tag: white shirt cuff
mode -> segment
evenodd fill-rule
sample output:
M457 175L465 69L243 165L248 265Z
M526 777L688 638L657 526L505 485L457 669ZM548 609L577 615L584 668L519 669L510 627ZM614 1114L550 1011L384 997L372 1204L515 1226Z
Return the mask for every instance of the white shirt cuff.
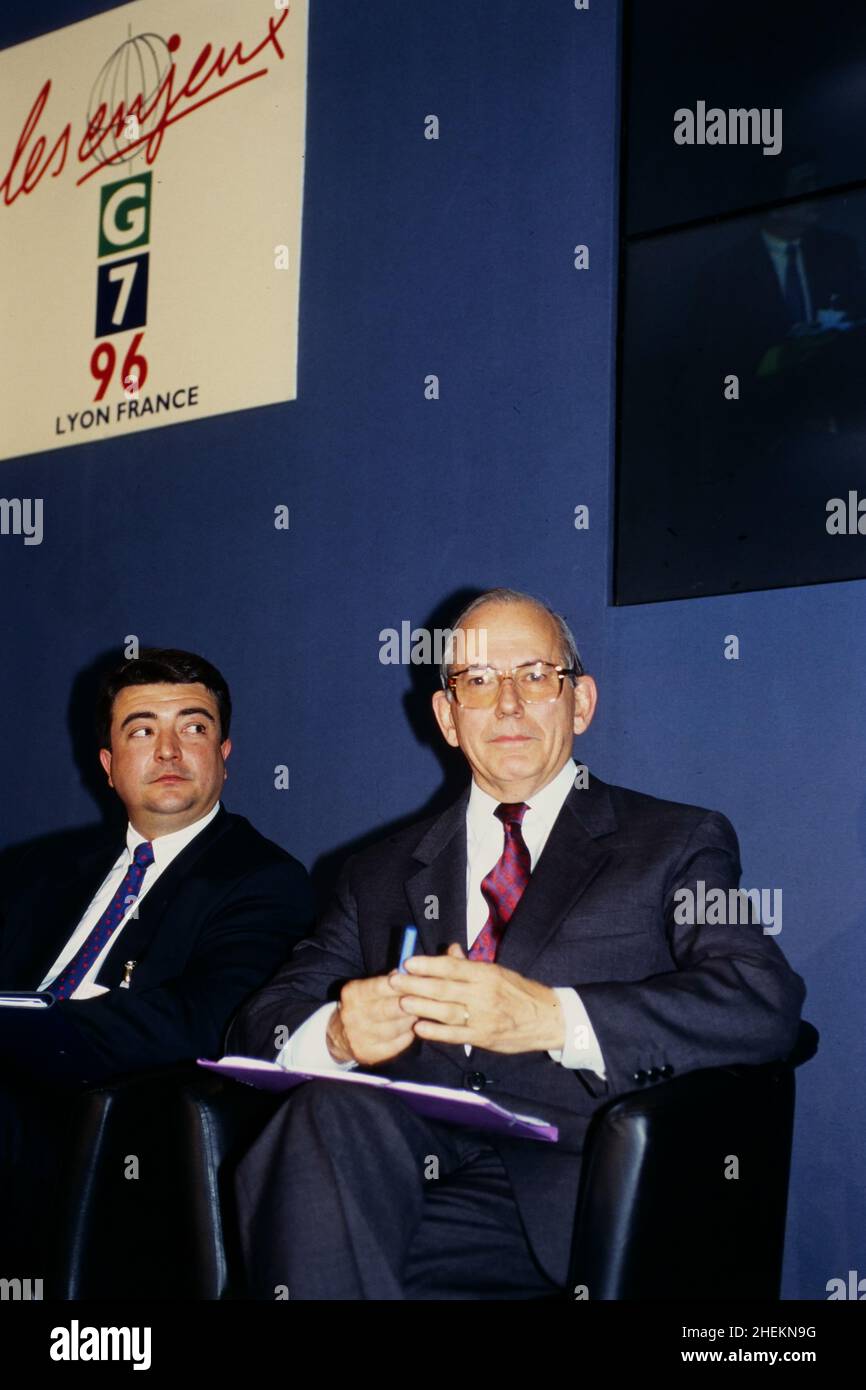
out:
M585 1007L576 990L570 987L556 987L554 991L559 999L563 1013L565 1029L565 1046L561 1049L549 1050L549 1057L569 1069L592 1070L602 1079L606 1080L605 1064L599 1044Z
M330 1003L322 1006L297 1028L276 1057L277 1064L289 1070L350 1070L359 1065L353 1060L341 1063L332 1057L327 1045L326 1034L328 1024L333 1012L337 1007L337 1003Z

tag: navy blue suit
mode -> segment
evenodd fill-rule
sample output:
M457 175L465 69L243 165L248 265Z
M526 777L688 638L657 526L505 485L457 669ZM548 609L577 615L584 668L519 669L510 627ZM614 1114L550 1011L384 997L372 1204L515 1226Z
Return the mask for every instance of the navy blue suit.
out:
M59 1001L45 1014L0 1009L0 1072L25 1068L50 1080L98 1081L111 1075L220 1053L229 1022L241 1003L272 974L308 929L314 912L307 873L300 863L255 830L246 819L220 808L216 816L175 858L141 901L137 917L127 921L110 949L95 981L110 991L94 999ZM35 990L77 925L122 848L122 839L98 836L90 851L68 862L34 860L30 879L0 912L0 989ZM125 960L137 961L129 988L119 989Z
M236 1010L273 972L309 928L313 914L310 883L303 865L257 832L247 820L221 808L211 822L178 854L140 902L137 917L128 920L109 950L95 981L110 991L93 999L56 1001L46 1012L0 1008L0 1241L10 1265L49 1273L42 1245L51 1223L51 1194L62 1179L65 1139L75 1131L68 1123L78 1086L137 1071L221 1054L225 1033ZM19 868L20 887L9 895L0 913L0 990L36 990L71 935L123 848L124 835L97 834L90 847L48 857L37 848ZM126 960L137 962L128 988L119 988Z

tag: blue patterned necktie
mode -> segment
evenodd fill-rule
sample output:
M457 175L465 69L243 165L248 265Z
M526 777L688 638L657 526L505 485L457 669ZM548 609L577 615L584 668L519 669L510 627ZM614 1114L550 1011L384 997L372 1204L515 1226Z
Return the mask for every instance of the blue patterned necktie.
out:
M48 989L58 999L68 999L81 983L105 945L126 916L131 902L137 898L147 869L154 861L154 852L151 842L144 842L135 849L132 861L112 900L75 955Z

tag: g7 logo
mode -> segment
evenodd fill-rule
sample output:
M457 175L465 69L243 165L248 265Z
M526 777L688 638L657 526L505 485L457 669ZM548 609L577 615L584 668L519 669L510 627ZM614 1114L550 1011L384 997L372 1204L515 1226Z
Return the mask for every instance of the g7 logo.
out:
M135 329L143 329L147 321L149 277L149 251L118 259L118 253L125 253L149 243L152 175L147 172L105 186L101 189L98 256L102 264L98 266L95 335L100 339ZM95 400L103 398L111 382L118 354L111 342L100 342L94 350L90 362L91 375L100 383ZM138 351L144 335L139 331L126 354L121 378L124 391L136 393L143 384L148 370L146 358Z

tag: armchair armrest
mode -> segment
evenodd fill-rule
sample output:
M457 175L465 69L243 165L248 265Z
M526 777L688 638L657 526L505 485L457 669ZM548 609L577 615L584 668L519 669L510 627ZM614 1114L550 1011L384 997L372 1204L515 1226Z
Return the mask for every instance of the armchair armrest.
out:
M573 1242L570 1290L583 1285L591 1299L779 1298L794 1111L794 1068L816 1053L818 1032L805 1021L790 1057L759 1066L736 1066L689 1072L651 1088L616 1097L593 1116L585 1144Z
M87 1087L77 1098L72 1114L68 1169L60 1215L53 1281L61 1298L168 1298L215 1299L228 1294L233 1233L224 1229L223 1203L233 1198L225 1174L265 1124L282 1098L210 1073L190 1062L113 1079Z

